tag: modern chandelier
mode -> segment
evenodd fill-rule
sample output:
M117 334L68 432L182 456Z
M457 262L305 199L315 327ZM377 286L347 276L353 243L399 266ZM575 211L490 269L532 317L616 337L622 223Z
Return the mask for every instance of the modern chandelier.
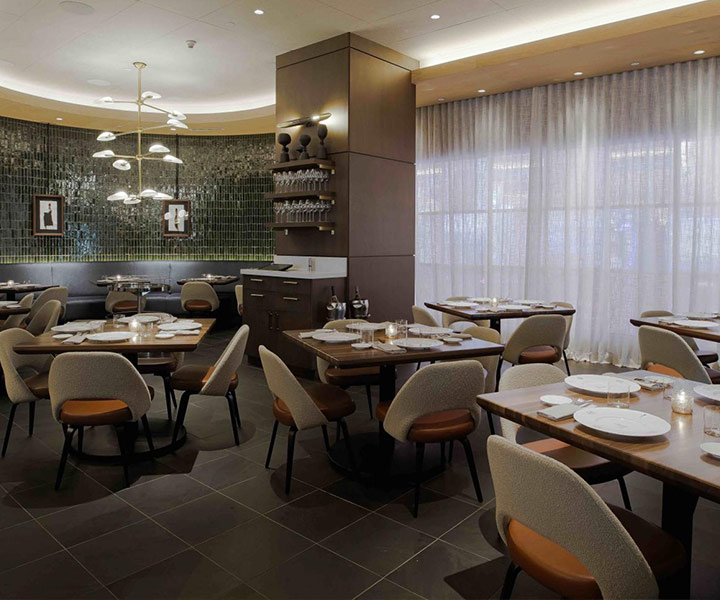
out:
M187 118L184 114L175 110L166 110L149 103L162 97L154 91L142 91L142 71L147 65L141 61L132 63L138 71L137 99L133 100L116 100L108 96L98 99L99 104L137 104L137 129L123 133L103 132L97 137L97 141L106 142L112 141L119 137L136 134L137 138L136 155L120 155L109 149L102 150L94 153L93 158L114 158L113 167L122 171L129 171L132 167L131 162L135 161L137 165L137 192L130 194L122 189L106 197L110 201L121 201L128 206L140 203L143 199L170 200L173 196L150 188L143 188L142 167L144 161L161 161L173 164L183 164L182 160L172 155L167 147L158 143L152 144L148 149L148 153L142 153L142 136L144 132L167 128L175 128L190 129L183 121ZM148 127L142 127L142 111L143 107L163 113L168 116L166 124Z

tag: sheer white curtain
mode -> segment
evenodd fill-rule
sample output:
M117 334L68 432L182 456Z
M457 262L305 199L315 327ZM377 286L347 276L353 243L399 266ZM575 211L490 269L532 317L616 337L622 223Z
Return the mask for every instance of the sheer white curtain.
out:
M646 309L659 308L676 311L720 311L720 59L713 58L421 108L417 111L416 300L420 302L455 295L503 296L571 301L577 309L569 355L573 358L627 365L638 364L637 332L628 319Z

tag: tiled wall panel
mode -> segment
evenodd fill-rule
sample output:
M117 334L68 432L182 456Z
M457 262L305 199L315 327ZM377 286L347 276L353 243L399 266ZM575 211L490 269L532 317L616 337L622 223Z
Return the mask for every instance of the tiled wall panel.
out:
M106 196L120 189L134 189L136 185L136 166L124 173L111 167L112 160L91 158L92 152L110 147L118 154L135 154L134 141L130 136L107 143L96 142L96 131L29 122L0 117L0 263L61 261L164 260L269 260L273 254L273 237L264 224L272 220L272 204L262 199L264 192L272 191L272 177L261 168L273 159L273 138L272 134L239 136L143 136L144 148L159 140L185 161L185 165L177 166L159 162L143 162L143 185L191 201L192 235L188 238L162 238L162 201L146 200L134 207L107 201ZM65 196L65 236L60 238L33 237L31 230L32 194L60 194Z

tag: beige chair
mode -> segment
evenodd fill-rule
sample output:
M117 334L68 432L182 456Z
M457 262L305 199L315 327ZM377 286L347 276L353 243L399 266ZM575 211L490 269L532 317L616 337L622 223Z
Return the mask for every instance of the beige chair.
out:
M112 315L117 313L122 314L132 314L137 313L138 305L138 296L131 292L113 291L109 291L106 298L105 305L106 314ZM141 310L144 310L146 305L146 298L142 297L140 302Z
M366 393L368 403L368 407L371 419L373 418L372 391L370 386L379 385L380 377L380 371L379 367L368 367L346 368L333 367L326 361L318 357L315 364L320 382L337 386L344 390L350 387L359 386L364 386ZM330 321L324 325L324 329L338 329L357 322L366 322L361 319L343 319L339 320Z
M500 356L498 355L479 357L475 360L481 363L486 372L484 393L493 393L496 389L496 375ZM492 343L501 344L501 333L489 327L476 325L465 329L463 333L469 334L475 338ZM490 431L491 435L495 433L495 428L492 414L490 411L486 411ZM450 449L450 459L452 459L453 444L451 442Z
M500 598L510 598L516 577L521 570L560 596L566 598L658 598L659 584L670 579L682 569L686 560L684 549L680 542L656 526L628 511L607 505L589 485L563 464L497 436L488 438L487 452L496 496L496 521L498 532L507 546L511 561Z
M566 369L567 374L570 375L569 364L566 352L569 345L571 329L572 327L574 315L562 315L566 322L566 334L562 350L562 354ZM572 309L574 308L572 304L567 302L562 302L553 302L558 308L568 308Z
M443 327L455 329L459 331L464 329L464 327L452 326L457 323L465 326L474 325L488 327L490 324L489 320L469 321L460 317L448 314L443 312L442 315L442 325ZM453 301L461 301L468 300L470 296L454 296L446 298L446 300Z
M652 326L644 325L639 328L638 335L641 357L641 368L648 370L704 383L712 383L710 375L693 351L681 337L673 332Z
M239 430L242 426L235 391L238 384L237 370L241 366L244 355L249 333L249 325L243 325L234 335L219 358L213 366L207 366L191 364L180 367L171 375L171 384L174 389L182 390L183 394L179 403L173 435L173 443L175 443L182 428L190 397L195 394L210 396L223 397L227 400L235 444L239 445Z
M45 302L39 310L35 312L34 316L28 321L27 331L34 335L39 335L47 332L57 325L62 312L62 306L60 301L51 299Z
M561 462L570 468L591 485L596 485L616 480L619 485L624 505L627 510L632 510L628 492L624 478L631 470L603 458L553 438L546 438L521 445L527 448L550 457ZM529 365L518 365L507 370L501 377L499 391L521 389L563 382L567 375L560 369L550 364L533 364ZM501 419L502 436L511 441L516 442L517 433L521 426L506 419Z
M379 402L376 413L385 434L391 436L388 461L388 471L392 458L393 440L415 443L416 449L416 477L413 515L417 518L425 443L441 443L441 453L444 459L444 447L446 442L460 441L464 448L478 503L483 501L471 446L467 437L476 430L480 422L480 411L475 397L484 390L485 380L483 367L476 360L463 360L438 363L424 368L417 372L405 383L392 402Z
M269 388L274 396L273 411L275 419L265 464L269 468L279 424L281 423L289 428L287 450L285 493L290 494L295 439L298 431L321 427L326 449L330 449L327 427L328 422L335 422L343 434L351 468L356 470L354 454L347 426L344 419L355 412L355 404L347 392L336 386L324 383L302 386L280 358L261 344L259 351L263 369Z
M429 326L434 327L438 327L439 325L435 318L428 310L423 307L415 305L412 308L413 322L417 324Z
M241 316L243 315L243 285L236 285L234 289L235 291L236 303L238 315Z
M220 304L218 296L212 286L206 282L200 281L189 281L182 286L181 291L181 305L183 310L191 314L200 314L213 312L218 309Z
M15 345L32 341L34 336L19 327L0 332L0 365L4 374L6 391L11 404L7 427L2 449L2 456L5 457L18 404L29 404L29 435L33 434L35 410L35 404L37 400L48 399L48 372L52 359L51 355L16 354L13 349Z
M13 328L21 327L26 318L28 313L12 315L7 317L0 327L0 331L2 331ZM33 294L28 294L17 303L24 308L31 308L34 298Z
M29 322L33 319L39 310L43 307L45 303L51 300L57 300L61 305L61 319L65 312L68 296L68 288L63 286L59 286L57 287L49 288L40 293L33 303L30 311L27 316L26 321Z
M706 366L710 364L718 361L718 353L708 350L701 350L698 345L695 339L687 336L681 336L683 340L687 343L697 356L700 361ZM672 312L665 310L649 310L641 313L641 318L654 317L666 317L675 316Z
M108 352L72 352L61 354L54 359L49 374L49 392L53 416L63 427L65 439L57 475L55 489L59 489L74 435L78 431L78 448L82 453L82 439L84 427L113 426L116 430L126 485L130 486L129 473L129 460L138 421L142 421L143 428L150 451L155 451L146 414L151 405L152 392L130 361L120 354Z

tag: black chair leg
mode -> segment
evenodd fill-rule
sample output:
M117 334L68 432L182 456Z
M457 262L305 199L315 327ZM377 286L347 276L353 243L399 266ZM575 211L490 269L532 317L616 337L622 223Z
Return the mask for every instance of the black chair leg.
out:
M63 448L56 478L55 491L59 490L61 483L68 456L75 430L74 428L68 430L65 426L64 429L64 436L65 436Z
M446 445L445 441L440 443L441 453L441 464L444 465L446 461Z
M29 436L33 435L34 426L35 414L36 403L34 401L29 403Z
M265 464L265 468L269 468L277 433L279 424L278 420L275 420L271 436L270 442L266 459Z
M492 413L490 411L486 409L486 414L488 419L489 429L491 435L495 435L495 431L493 417Z
M368 405L371 421L374 417L373 410L372 397L371 386L368 384L365 385L367 399L368 401Z
M287 449L286 470L285 493L289 496L291 484L294 448L297 430L294 426L290 428L288 435Z
M321 427L323 435L324 443L327 452L331 451L330 450L330 445L327 427L326 425L322 425Z
M239 445L239 436L233 404L232 398L229 392L226 396L231 422L233 433L235 445Z
M172 409L171 404L172 400L171 391L171 381L169 376L163 374L162 378L163 380L165 397L167 414L169 420L173 419L172 418Z
M2 456L3 458L6 454L7 449L11 433L14 419L17 408L17 404L13 403L11 406L10 412L8 418L8 422L2 450Z
M570 375L569 363L568 360L565 350L563 348L563 356L567 374Z
M236 422L237 424L238 430L242 430L242 425L240 417L239 409L238 407L236 394L234 390L231 390L230 393L232 400L232 405L235 415Z
M121 459L126 487L130 487L128 451L126 437L128 436L124 426L116 426L115 428L121 456Z
M147 415L142 415L141 420L146 439L150 452L154 452L154 446L152 438L152 435L147 417Z
M619 477L618 482L620 489L625 509L629 511L632 511L630 500L624 477Z
M471 445L467 438L462 438L460 441L464 448L470 472L478 502L482 503L483 501L482 495Z
M517 576L521 572L521 568L517 566L512 562L511 562L508 567L501 592L500 596L500 600L508 600L511 596Z
M348 430L347 425L343 419L339 419L338 424L342 431L346 447L346 449L350 466L353 472L357 472L357 466Z
M175 426L173 433L172 443L175 444L179 435L181 429L183 425L191 393L187 391L182 394L176 417Z
M449 445L448 460L448 464L452 463L453 457L454 444L454 440L451 440Z
M83 426L79 426L76 428L78 432L78 452L82 453L83 451L84 437L84 428Z
M177 402L175 392L171 384L170 387L170 394L172 402L173 408L177 409Z
M503 358L501 356L498 361L497 369L496 374L496 380L495 391L499 390L499 384L501 376L502 366L503 362Z
M422 478L422 472L424 455L425 443L416 442L416 476L414 498L413 516L417 519L418 513L419 502L420 496L420 489Z

